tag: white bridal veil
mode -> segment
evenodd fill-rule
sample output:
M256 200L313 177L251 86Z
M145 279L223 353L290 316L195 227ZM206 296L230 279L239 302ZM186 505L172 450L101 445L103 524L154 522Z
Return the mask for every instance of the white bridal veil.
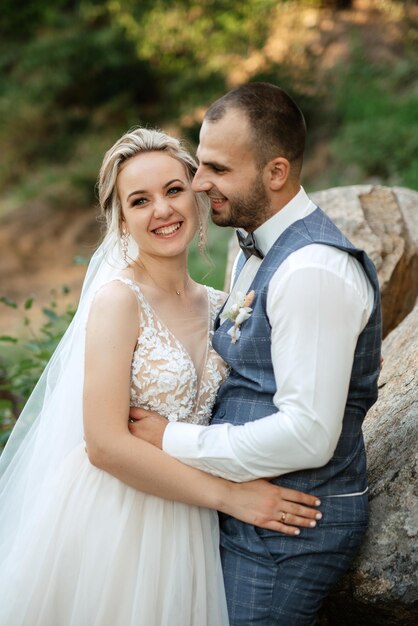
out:
M42 511L58 467L66 457L83 439L82 401L84 373L85 328L91 303L97 290L126 267L116 235L110 234L105 239L93 256L89 264L83 286L79 306L72 322L63 337L23 410L0 459L0 563L4 563L6 555L10 555L14 546L29 532L34 521Z

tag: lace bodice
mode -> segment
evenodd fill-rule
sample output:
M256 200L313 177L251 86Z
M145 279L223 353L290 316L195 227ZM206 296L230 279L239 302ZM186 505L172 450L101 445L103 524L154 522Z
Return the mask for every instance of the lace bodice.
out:
M206 349L205 359L200 378L189 353L183 345L157 316L144 296L138 284L127 278L117 278L132 289L138 298L140 306L139 335L133 356L131 372L131 405L156 411L171 421L183 421L203 425L208 424L219 386L227 374L227 366L212 347L214 320L223 300L222 293L206 286L208 305Z

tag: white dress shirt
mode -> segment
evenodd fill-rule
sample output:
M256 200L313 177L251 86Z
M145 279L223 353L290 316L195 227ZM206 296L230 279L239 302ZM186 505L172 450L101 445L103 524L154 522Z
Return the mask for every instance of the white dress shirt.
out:
M294 471L323 466L331 459L340 435L357 339L369 319L374 300L373 289L360 263L348 253L328 245L312 244L290 254L274 273L268 288L267 313L271 328L271 354L277 389L273 399L278 411L266 417L235 426L229 423L203 426L174 422L167 425L163 440L163 450L190 466L239 482L261 477L272 477ZM316 207L301 188L298 194L282 209L254 232L258 248L266 254L278 237L290 224L312 212ZM236 291L247 292L262 260L252 255L242 270L228 300L226 307Z

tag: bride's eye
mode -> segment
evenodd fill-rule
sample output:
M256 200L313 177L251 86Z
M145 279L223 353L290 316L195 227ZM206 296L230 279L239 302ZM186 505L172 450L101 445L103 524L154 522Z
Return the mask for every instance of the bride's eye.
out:
M183 188L178 186L174 186L176 187L173 187L168 190L168 194L171 195L176 195L182 191L183 191Z
M147 198L143 197L138 197L132 200L131 205L132 207L137 206L141 206L145 204L147 202Z

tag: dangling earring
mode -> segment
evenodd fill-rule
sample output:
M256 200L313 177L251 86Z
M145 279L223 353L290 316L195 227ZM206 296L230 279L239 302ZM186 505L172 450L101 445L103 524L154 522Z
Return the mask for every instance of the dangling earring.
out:
M127 231L123 231L121 238L121 242L122 256L125 263L128 264L128 258L129 238L129 232Z
M203 254L205 245L206 238L205 235L205 231L201 220L199 217L199 238L198 245L200 253Z

